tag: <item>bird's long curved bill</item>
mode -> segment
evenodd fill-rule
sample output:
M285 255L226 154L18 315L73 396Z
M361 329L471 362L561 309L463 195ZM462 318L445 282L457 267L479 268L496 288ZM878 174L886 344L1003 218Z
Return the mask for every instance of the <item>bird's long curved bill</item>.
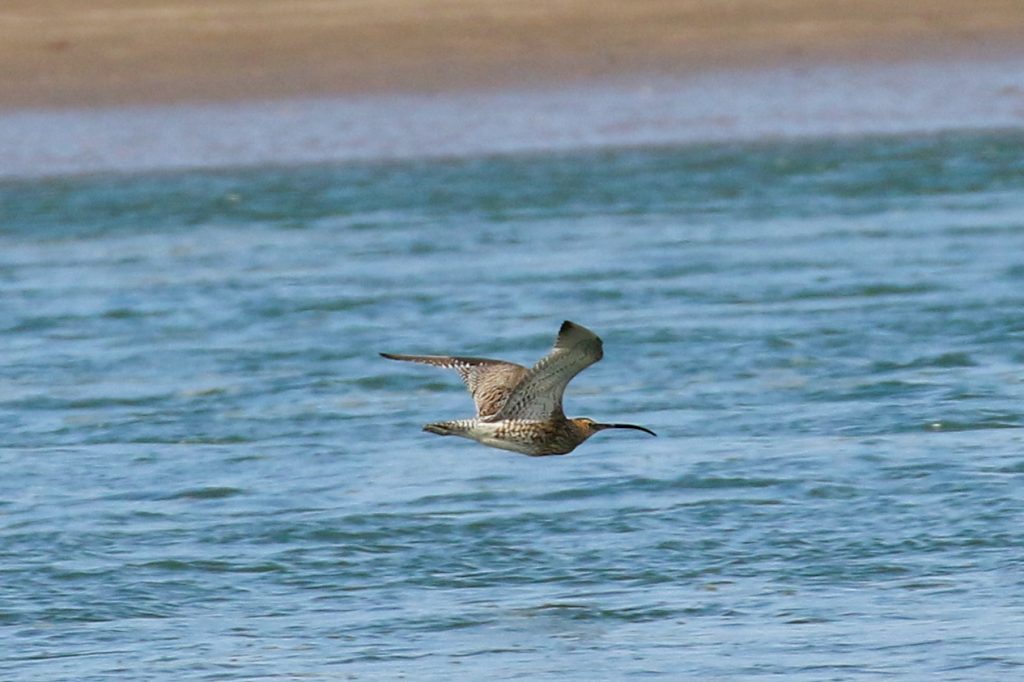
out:
M656 437L658 435L651 430L645 427L637 425L616 423L610 424L605 424L601 423L595 425L602 429L616 428L621 429L632 429L642 431Z

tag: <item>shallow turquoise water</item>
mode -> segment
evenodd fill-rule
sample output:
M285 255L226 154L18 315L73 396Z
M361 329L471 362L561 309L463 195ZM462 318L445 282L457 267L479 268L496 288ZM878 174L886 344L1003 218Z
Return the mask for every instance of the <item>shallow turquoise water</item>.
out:
M1024 136L993 133L648 149L442 161L7 181L0 192L0 678L21 680L504 679L618 680L637 677L710 679L1017 678L1024 662ZM422 422L468 415L471 406L455 374L383 361L376 352L455 352L531 362L546 352L563 318L585 324L605 338L605 360L576 379L565 401L569 414L649 425L661 438L626 432L600 434L568 457L533 459L420 432Z

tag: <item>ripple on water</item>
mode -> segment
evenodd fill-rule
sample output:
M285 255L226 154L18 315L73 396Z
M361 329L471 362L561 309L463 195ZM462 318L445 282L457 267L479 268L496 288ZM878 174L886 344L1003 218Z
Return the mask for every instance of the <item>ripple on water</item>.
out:
M217 500L246 494L245 490L233 487L215 486L193 488L182 490L171 494L164 498L168 500L177 500L181 499L198 500Z
M585 499L597 497L613 497L637 493L644 494L663 494L677 492L735 490L769 488L783 486L788 482L780 479L733 477L705 477L689 475L684 475L672 479L628 478L619 481L562 489L541 494L536 499L546 501Z

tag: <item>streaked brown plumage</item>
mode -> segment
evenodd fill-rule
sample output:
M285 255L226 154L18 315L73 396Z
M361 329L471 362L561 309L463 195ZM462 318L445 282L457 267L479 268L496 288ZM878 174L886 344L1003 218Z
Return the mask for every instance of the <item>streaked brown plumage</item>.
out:
M603 358L603 345L601 339L584 327L565 320L560 330L552 351L531 368L505 361L471 357L380 354L386 358L427 364L457 370L476 403L476 417L428 424L423 429L439 435L455 435L471 439L486 445L534 456L567 454L596 432L611 428L635 429L654 435L653 431L638 425L598 423L588 418L566 418L562 408L562 398L567 385L579 372Z

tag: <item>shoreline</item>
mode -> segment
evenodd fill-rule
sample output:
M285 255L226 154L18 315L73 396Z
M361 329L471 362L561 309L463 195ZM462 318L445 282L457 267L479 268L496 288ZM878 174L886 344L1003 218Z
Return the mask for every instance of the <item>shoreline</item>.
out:
M1024 128L1024 3L1013 0L905 0L861 0L855 4L824 0L634 0L253 0L7 0L0 13L0 178L27 178L88 173L396 160L771 139Z
M812 66L709 71L688 76L608 79L570 86L449 92L439 94L407 93L196 103L144 104L95 108L0 111L0 179L21 179L103 173L120 173L379 161L403 161L697 144L973 131L1024 130L1024 60L1024 56L944 62L925 60L873 65L841 63Z
M998 0L962 3L951 0L863 1L855 4L801 0L735 0L729 3L674 0L524 2L519 0L220 0L10 0L0 11L0 111L330 98L390 94L434 94L584 86L609 80L687 78L713 72L814 67L831 64L882 65L921 60L989 59L1024 54L1024 4Z

